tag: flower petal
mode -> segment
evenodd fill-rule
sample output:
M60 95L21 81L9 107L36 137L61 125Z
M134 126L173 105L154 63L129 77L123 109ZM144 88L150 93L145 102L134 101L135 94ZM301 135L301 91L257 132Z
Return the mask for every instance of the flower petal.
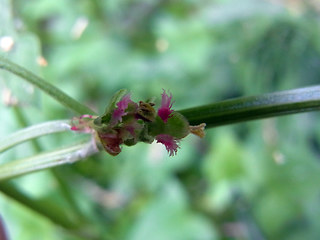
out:
M128 104L133 101L131 101L131 96L130 94L126 94L116 105L117 105L117 107L114 111L112 115L111 122L113 124L115 124L122 121L122 117L128 114L124 111L128 108Z
M158 110L158 116L166 123L169 117L170 118L171 116L172 111L173 113L172 106L173 102L172 101L172 96L171 92L169 97L164 89L163 91L162 96L161 106Z
M178 140L173 138L171 135L165 134L160 134L155 137L155 138L157 141L157 143L162 143L166 148L169 154L169 156L174 156L176 154L179 147L178 142Z

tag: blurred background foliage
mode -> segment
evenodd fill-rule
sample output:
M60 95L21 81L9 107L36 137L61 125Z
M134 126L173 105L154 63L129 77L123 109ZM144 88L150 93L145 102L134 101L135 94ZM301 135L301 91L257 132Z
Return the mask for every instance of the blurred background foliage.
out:
M165 0L29 0L0 0L0 48L1 54L41 76L75 98L102 113L112 94L120 88L128 88L136 101L154 96L160 97L162 89L168 89L173 93L176 110L205 104L234 97L258 94L318 84L320 77L320 5L318 1L288 0L217 0L205 1L187 0L183 1ZM183 140L177 156L169 158L163 146L140 144L134 147L124 147L122 153L116 158L103 153L69 166L63 166L55 169L66 183L85 219L83 228L88 228L97 239L155 240L268 239L320 239L320 164L320 130L318 113L304 114L251 122L208 130L204 141L191 136ZM11 74L0 71L1 102L0 109L1 122L0 137L4 137L10 133L25 126L49 120L71 118L73 113ZM56 225L1 193L0 198L0 212L11 239L27 240L36 239L95 239L89 236L82 237ZM56 178L48 171L44 171L10 181L32 198L43 201L49 209L51 202L57 203L67 214L77 206L70 206L63 198ZM39 138L40 149L53 149L77 140L80 135L69 133ZM31 144L25 144L0 155L1 163L32 154L39 150Z

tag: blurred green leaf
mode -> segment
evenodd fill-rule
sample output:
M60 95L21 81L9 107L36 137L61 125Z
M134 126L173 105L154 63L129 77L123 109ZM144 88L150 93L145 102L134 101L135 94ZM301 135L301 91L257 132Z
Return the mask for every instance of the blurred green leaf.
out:
M156 199L145 207L145 209L132 227L132 231L130 235L127 239L133 240L151 238L157 240L168 239L172 240L187 239L204 239L217 239L217 234L213 226L207 224L205 218L191 212L188 208L187 200L180 186L169 181L167 186L158 194Z

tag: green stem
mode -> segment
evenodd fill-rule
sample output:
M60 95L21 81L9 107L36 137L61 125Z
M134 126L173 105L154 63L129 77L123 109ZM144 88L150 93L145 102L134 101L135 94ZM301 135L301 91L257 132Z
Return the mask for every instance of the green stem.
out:
M72 190L69 186L67 176L63 175L59 170L60 169L52 168L49 170L59 186L59 190L65 199L68 203L70 208L73 212L73 214L79 222L83 219L84 220L85 218L73 194L72 195ZM54 132L68 130L70 129L70 120L61 120L59 121L53 121L57 124L51 124L54 122L48 122L51 123L46 129L52 131L49 133ZM16 106L13 107L14 113L18 122L22 127L28 127L28 122L20 107ZM31 141L32 146L37 153L41 152L43 150L38 140L33 138ZM39 131L43 133L48 134L48 132ZM36 132L38 131L33 131ZM7 139L8 141L8 136Z
M88 142L67 147L56 150L50 152L46 152L36 155L18 160L11 161L7 163L0 165L0 181L19 176L44 169L53 167L68 163L72 163L79 160L83 159L94 154L98 151L96 148L95 143L91 142Z
M309 87L273 93L266 94L259 96L237 98L223 101L199 107L186 109L179 111L182 114L187 118L191 125L197 125L201 123L206 123L208 127L214 127L253 120L273 117L290 114L314 111L320 110L320 86L312 86L314 87Z
M65 228L70 229L74 229L78 227L78 225L73 222L66 216L65 212L61 212L59 208L51 203L49 207L46 203L42 203L33 199L32 199L23 193L19 190L12 184L8 182L1 182L0 185L0 191L9 197L19 202L38 213L44 216L45 216L53 222Z
M0 57L0 68L1 68L10 72L24 79L30 83L36 86L42 90L62 104L68 108L80 114L95 114L94 111L70 97L60 90L51 84L22 67L8 60L1 56Z
M28 127L21 130L13 133L5 138L1 139L0 142L0 153L12 147L21 143L41 136L64 131L69 131L70 129L70 120L57 120L55 121L51 121Z
M19 203L50 220L54 223L68 230L73 234L83 239L90 239L95 240L99 239L96 234L94 226L87 226L79 225L79 221L75 222L69 217L67 209L62 211L60 207L55 204L51 202L40 200L36 200L31 198L24 193L19 190L15 185L9 182L0 182L0 192L1 192L8 197L13 199Z

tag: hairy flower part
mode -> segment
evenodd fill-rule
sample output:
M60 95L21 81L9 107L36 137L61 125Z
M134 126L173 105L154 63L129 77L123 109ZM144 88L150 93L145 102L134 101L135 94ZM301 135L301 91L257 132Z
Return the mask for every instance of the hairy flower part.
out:
M111 121L112 124L115 124L122 121L122 117L128 114L124 111L128 108L129 103L133 101L131 101L131 96L130 94L126 94L116 105L117 105L117 108L113 111Z
M161 135L157 135L155 138L157 141L157 143L162 143L166 148L169 154L169 156L174 156L176 154L179 147L178 144L178 140L173 138L173 137L167 134L159 134Z
M74 131L78 131L84 133L92 133L93 131L91 124L92 126L92 121L94 117L91 115L83 115L79 117L74 117L71 121L71 130Z
M165 90L163 90L161 104L160 108L158 110L158 116L166 123L171 116L170 116L173 111L171 108L173 103L172 101L171 103L172 98L172 94L170 92L170 96L168 96Z

